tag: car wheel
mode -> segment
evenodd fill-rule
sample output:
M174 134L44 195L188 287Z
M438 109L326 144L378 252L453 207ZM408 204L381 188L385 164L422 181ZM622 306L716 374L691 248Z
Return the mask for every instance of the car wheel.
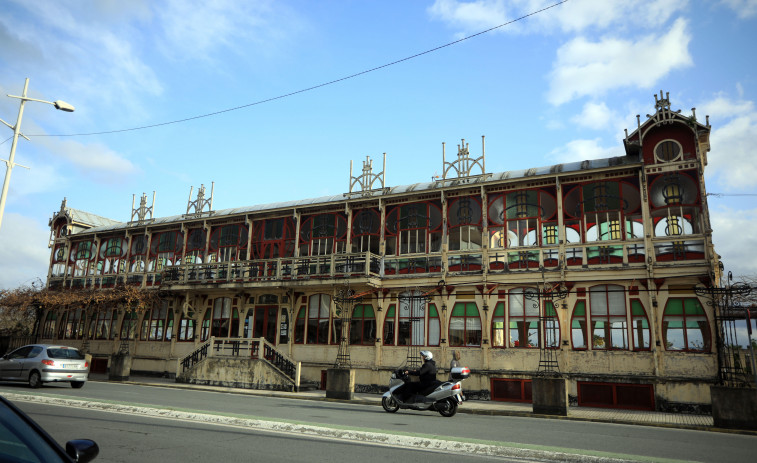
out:
M79 389L77 388L82 388L85 383L84 381L72 381L71 383L71 387L74 388Z
M28 380L30 388L36 388L34 389L41 387L42 383L40 373L36 371L32 371L29 376L29 380Z

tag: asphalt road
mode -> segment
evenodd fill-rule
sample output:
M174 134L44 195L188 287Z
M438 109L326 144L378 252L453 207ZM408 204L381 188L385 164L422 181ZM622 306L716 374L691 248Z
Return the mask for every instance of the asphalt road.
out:
M549 451L588 454L599 452L608 457L660 461L664 459L685 461L720 462L753 462L757 453L757 436L651 427L537 418L511 417L459 414L452 418L445 418L435 413L402 411L395 414L387 414L379 407L345 403L273 398L229 393L144 386L116 383L89 382L84 388L76 390L64 385L50 385L34 391L23 385L0 383L0 394L20 394L67 398L232 416L356 430L368 430L392 434L407 434L470 442L481 442L512 447L537 448ZM54 417L59 412L49 412Z

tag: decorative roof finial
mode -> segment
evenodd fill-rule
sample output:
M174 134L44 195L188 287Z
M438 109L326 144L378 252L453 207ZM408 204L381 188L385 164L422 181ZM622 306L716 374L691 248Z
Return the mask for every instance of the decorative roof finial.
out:
M486 175L485 166L485 137L482 135L482 155L475 159L470 157L470 153L468 145L463 138L458 145L457 160L448 163L445 159L445 144L443 141L443 170L442 179L445 180L448 178L448 173L454 170L457 178L472 177L471 172L476 165L481 169L481 175Z
M155 191L153 191L153 196L152 205L149 207L146 206L147 202L147 198L146 193L143 193L140 202L140 206L137 208L134 207L135 202L135 195L133 195L132 208L131 220L130 224L138 225L142 225L149 221L152 221L155 201ZM146 218L149 212L149 219ZM136 215L136 221L134 220Z
M206 206L208 207L207 213L212 215L212 207L214 187L214 181L211 184L211 191L210 198L206 200L205 197L205 188L203 183L198 190L196 201L192 201L192 197L193 187L190 187L190 190L188 202L187 211L184 217L200 217L203 213ZM193 212L190 211L194 208Z
M360 192L367 196L379 188L383 190L385 186L386 158L386 153L383 154L383 167L382 171L376 174L373 174L372 169L372 161L370 157L366 155L366 160L363 161L362 174L357 177L353 177L353 163L351 159L350 163L350 173L349 194L353 193L353 189L358 185L360 188ZM374 187L374 185L378 181L381 185L378 187Z

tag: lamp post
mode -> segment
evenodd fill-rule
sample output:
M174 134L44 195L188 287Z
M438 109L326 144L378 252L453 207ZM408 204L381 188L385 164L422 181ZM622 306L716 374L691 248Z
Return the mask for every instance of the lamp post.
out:
M1 226L12 169L16 165L27 168L27 167L14 163L15 153L19 135L29 140L30 139L21 133L20 129L25 103L27 101L34 101L53 105L56 109L68 112L74 112L74 106L60 100L52 102L38 99L29 98L26 96L29 82L29 78L26 78L22 95L21 96L7 95L8 97L20 99L20 105L16 124L13 126L1 119L0 120L3 124L10 128L14 131L11 149L8 160L3 160L6 165L6 172L2 189L2 193L0 196L0 226Z

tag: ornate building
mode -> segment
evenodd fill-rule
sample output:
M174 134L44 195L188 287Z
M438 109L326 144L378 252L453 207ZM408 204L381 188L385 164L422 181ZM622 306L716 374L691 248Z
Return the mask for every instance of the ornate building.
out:
M443 368L457 349L474 374L466 383L467 395L498 400L530 401L530 380L536 373L561 374L568 379L570 399L580 405L667 409L706 406L717 371L713 308L695 294L694 287L711 285L719 273L718 255L713 250L704 181L711 126L672 110L667 94L655 96L655 112L624 138L625 156L502 173L486 173L484 139L479 157L472 156L464 139L454 159L448 162L443 148L442 176L431 182L395 187L384 186L384 171L374 175L370 158L357 177L350 172L349 192L335 196L214 211L203 186L182 215L154 219L145 195L127 223L106 220L63 206L50 220L52 248L48 287L65 290L133 285L162 292L162 304L139 312L123 306L94 311L79 307L46 312L41 331L45 339L85 345L102 368L113 353L126 348L133 357L133 370L181 375L195 366L185 358L205 347L265 339L266 358L275 353L300 364L303 384L320 384L323 371L337 363L356 369L357 389L368 391L387 385L389 370L416 360L418 348L432 350Z

